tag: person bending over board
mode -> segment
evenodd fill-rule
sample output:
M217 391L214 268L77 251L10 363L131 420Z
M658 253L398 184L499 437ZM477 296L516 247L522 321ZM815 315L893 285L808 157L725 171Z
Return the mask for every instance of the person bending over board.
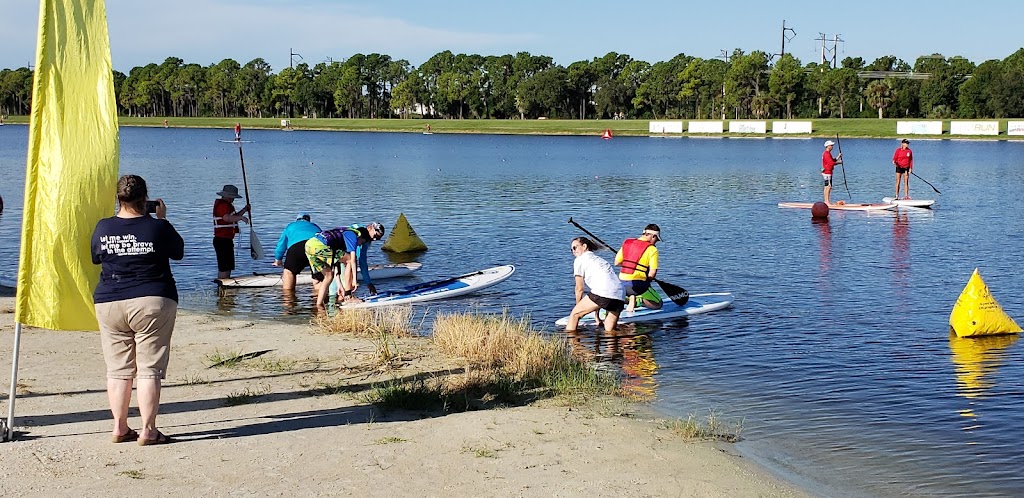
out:
M231 272L235 269L234 242L235 234L239 233L238 221L250 222L245 215L250 209L249 204L237 212L234 208L232 201L240 197L237 186L224 184L224 188L216 194L221 197L215 200L213 207L214 237L213 245L216 253L218 268L218 279L230 278Z
M287 291L294 290L297 275L305 268L310 265L305 253L305 243L322 230L317 225L312 223L309 213L300 212L295 220L287 225L279 237L275 250L273 266L283 267L282 274L282 281L283 289Z
M371 295L377 294L377 290L370 276L368 264L368 255L371 243L384 237L385 231L383 225L379 222L373 222L365 226L369 236L356 249L358 270L362 277L362 281L366 284ZM357 229L364 228L364 225L354 224L348 228ZM339 303L344 297L339 294ZM357 287L357 283L353 283L353 288Z
M320 307L325 305L330 285L334 277L333 266L337 263L344 264L344 273L339 276L341 290L338 297L339 303L357 303L362 301L354 295L356 285L357 247L371 240L377 240L383 235L383 231L378 232L371 228L362 228L340 227L329 230L321 231L305 243L305 251L314 279L318 283L316 305Z
M824 201L827 205L831 205L830 199L830 195L832 187L832 176L835 165L842 164L842 152L835 159L831 154L834 144L830 139L824 143L825 149L822 155L822 175L824 182Z
M909 179L913 165L913 154L909 147L909 139L903 139L899 148L894 153L892 164L895 166L895 194L894 199L899 200L901 179L904 185L904 195L903 199L910 199L909 186Z
M570 314L566 329L569 334L576 331L580 319L589 313L604 309L608 312L603 322L605 330L610 333L615 329L621 312L625 307L623 283L617 278L615 270L609 262L593 253L597 246L586 237L578 237L571 240L571 251L574 256L573 271L575 282L575 295L576 303Z
M638 304L651 309L660 309L663 303L660 295L651 285L658 271L658 261L659 253L656 245L660 240L660 227L655 224L648 224L638 238L633 238L625 240L615 257L615 266L621 266L619 277L622 281L628 301L627 311L633 311Z

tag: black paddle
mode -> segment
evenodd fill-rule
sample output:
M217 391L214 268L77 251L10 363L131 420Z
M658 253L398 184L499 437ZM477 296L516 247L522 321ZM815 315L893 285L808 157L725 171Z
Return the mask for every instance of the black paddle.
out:
M848 194L848 199L852 202L852 196L849 191L845 173L845 167L843 162L841 160L840 164L842 169L844 180L844 185ZM842 154L841 144L838 133L836 136L836 142L839 152L839 156L843 155Z
M239 150L245 196L246 201L246 205L250 207L249 213L250 243L250 254L253 260L257 260L264 257L264 252L261 243L256 235L252 225L252 219L251 206L249 198L249 193L247 185L247 180L244 163L244 159L241 145L239 145Z
M654 279L673 302L680 306L684 306L688 301L689 295L687 290L679 286L654 278ZM570 217L568 221L589 236L595 241L603 245L614 252L618 253L618 249L614 248L580 225Z
M941 194L941 192L929 182L919 176L911 170L910 173L925 183L930 187L937 193Z

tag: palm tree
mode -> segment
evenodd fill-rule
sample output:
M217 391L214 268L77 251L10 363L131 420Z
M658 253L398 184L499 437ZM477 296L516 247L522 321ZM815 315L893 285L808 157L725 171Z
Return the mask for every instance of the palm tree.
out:
M884 110L891 105L893 99L891 83L889 80L877 80L870 83L865 90L864 94L870 106L878 110L878 118L883 120Z

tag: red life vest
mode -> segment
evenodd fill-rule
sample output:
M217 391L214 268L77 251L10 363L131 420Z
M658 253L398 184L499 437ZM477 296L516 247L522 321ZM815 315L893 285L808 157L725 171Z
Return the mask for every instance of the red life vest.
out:
M215 199L213 210L214 236L218 238L224 238L233 239L235 234L239 232L238 224L225 221L222 217L234 212L231 202L225 199Z
M621 273L627 275L639 272L647 276L649 270L648 266L640 264L639 261L648 247L652 245L650 242L638 239L627 239L623 244L622 250L623 258L621 266Z

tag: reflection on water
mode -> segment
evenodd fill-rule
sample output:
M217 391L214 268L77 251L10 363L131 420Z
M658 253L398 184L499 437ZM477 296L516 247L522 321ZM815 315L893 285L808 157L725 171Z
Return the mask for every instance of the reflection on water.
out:
M893 273L894 283L899 290L897 295L901 300L905 300L909 286L910 272L910 240L909 236L910 226L908 219L908 215L906 210L896 210L893 214L892 243Z
M831 244L832 230L827 217L825 218L812 218L812 224L817 228L819 243L819 267L822 280L826 279L831 269L832 264L831 259Z
M1006 350L1020 338L1018 334L964 338L957 337L954 331L950 330L949 339L949 346L956 373L957 395L970 399L984 397L989 389L993 387L994 382L992 379L997 369L1008 359Z
M621 371L621 389L626 396L641 401L651 401L657 397L657 383L654 378L658 371L658 366L654 358L654 350L651 337L640 328L626 324L610 335L600 327L594 330L582 329L565 333L575 351L583 357L596 362L614 365Z

